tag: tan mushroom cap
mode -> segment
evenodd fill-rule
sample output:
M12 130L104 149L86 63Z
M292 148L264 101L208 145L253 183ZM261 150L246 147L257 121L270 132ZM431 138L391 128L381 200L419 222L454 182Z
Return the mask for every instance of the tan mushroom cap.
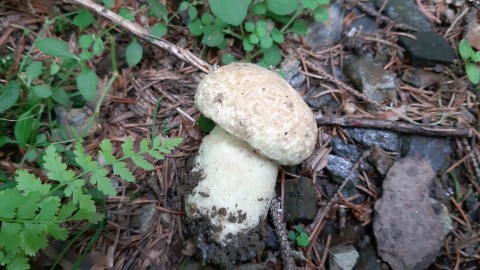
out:
M317 126L312 112L297 92L290 86L286 80L274 72L253 64L235 63L218 68L206 76L199 84L195 97L195 104L202 114L211 119L218 125L234 136L250 143L252 147L267 157L283 165L293 165L301 162L310 156L314 149L317 136Z

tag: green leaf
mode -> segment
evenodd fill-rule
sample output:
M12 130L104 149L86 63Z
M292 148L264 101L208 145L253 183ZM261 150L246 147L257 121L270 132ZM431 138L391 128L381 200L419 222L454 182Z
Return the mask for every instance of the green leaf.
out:
M98 84L98 78L96 74L93 70L86 68L76 77L76 84L78 89L81 94L87 101L91 101L95 98Z
M198 11L197 10L194 6L190 6L188 9L188 15L190 20L192 20L196 19L198 15Z
M109 9L110 9L112 8L114 4L114 0L102 0L102 2L105 6L106 7Z
M296 235L294 231L289 230L288 233L288 238L290 241L294 241L296 239Z
M42 196L48 193L51 189L51 184L43 184L35 175L24 170L17 170L16 173L15 181L17 182L17 189L26 193L31 192L37 192Z
M124 162L117 162L112 165L113 171L114 174L118 176L122 179L126 181L131 182L135 181L135 178L131 171L127 168L127 164Z
M37 61L35 61L28 65L28 66L26 70L26 74L27 84L30 85L32 81L36 79L41 75L43 67L43 62Z
M212 15L209 13L203 13L200 19L203 24L205 25L209 25L213 23L214 19L213 15Z
M85 49L91 48L89 47L92 46L93 42L94 41L92 36L84 34L79 37L79 44L80 48Z
M19 245L22 241L19 234L22 229L22 225L19 223L15 223L3 222L1 223L0 234L0 239L3 241L0 241L0 247L3 247L7 254L9 253L13 254L17 253L19 249Z
M298 8L298 1L286 0L266 0L267 6L270 11L275 14L280 15L286 15L291 13L297 10Z
M188 9L190 5L188 1L182 1L179 6L178 11L181 12L182 12Z
M67 44L63 41L58 39L50 38L45 38L41 39L38 39L35 44L41 51L47 55L55 57L66 58L76 58L76 56L69 51Z
M10 254L11 261L8 265L7 269L12 270L23 270L30 269L30 267L29 260L24 253L17 253L13 255Z
M316 0L319 5L328 5L330 2L330 0Z
M255 26L254 23L250 22L246 22L244 26L246 31L248 32L252 32L255 30Z
M267 35L266 28L265 28L262 26L257 26L255 30L257 36L261 38L266 36Z
M31 90L34 95L39 98L47 98L51 96L52 96L52 91L49 86L45 85L38 85L33 87L32 86Z
M467 62L465 65L465 68L468 79L474 84L478 84L480 81L480 73L476 65Z
M57 219L57 220L62 221L64 221L70 218L72 215L77 209L77 208L73 202L71 201L67 203L62 205L58 214Z
M18 189L14 188L11 188L0 191L0 197L1 201L0 206L0 217L5 218L11 219L11 218L15 217L16 213L15 211L18 205L18 199L22 197ZM0 247L1 245L1 240L0 242Z
M188 28L191 33L195 36L199 36L203 34L204 25L202 23L200 19L197 18L193 20L188 24Z
M115 189L113 185L108 177L109 171L103 168L98 168L100 169L95 170L92 172L90 180L92 184L96 185L97 189L103 193L104 194L109 196L113 196L117 194Z
M64 228L60 227L58 224L54 223L49 223L51 224L47 224L47 228L46 229L49 234L52 235L53 238L64 241L67 239L68 235L68 231Z
M232 25L237 26L241 24L246 17L249 3L245 0L207 0L213 13L216 16L225 22Z
M52 97L54 101L64 106L66 106L68 105L70 101L70 97L62 87L57 87L52 89L52 93L53 93Z
M140 151L145 152L147 152L150 148L149 144L150 144L148 139L147 138L143 138L140 143Z
M273 45L272 47L264 51L263 58L263 59L266 63L266 64L274 66L279 65L282 59L281 51L277 45Z
M44 248L48 245L48 241L47 236L45 232L43 224L25 223L22 230L20 233L21 237L21 246L22 248L28 256L33 256L39 250Z
M132 21L136 18L131 14L130 10L124 7L123 7L119 10L118 14L126 20L128 21Z
M252 33L252 34L248 36L248 39L251 44L258 44L260 40L258 36L256 34Z
M111 163L115 162L117 160L115 156L113 154L113 148L110 140L106 139L104 139L100 144L101 151L100 149L99 153L106 162Z
M92 59L94 56L94 55L92 52L88 51L84 51L79 54L79 58L83 61L87 61Z
M104 51L105 49L105 47L103 41L100 37L97 37L94 42L92 48L95 55L97 55Z
M158 37L162 37L167 34L168 28L167 30L167 25L163 23L157 23L151 27L150 32L153 35Z
M317 0L302 0L302 4L304 8L312 10L317 7L318 3Z
M307 247L309 244L309 239L308 235L304 232L302 232L298 234L296 238L297 244L298 246L303 247Z
M55 196L50 196L41 201L39 205L41 210L40 211L36 218L36 220L41 221L45 221L47 222L53 220L59 210L61 205L60 198Z
M41 196L39 193L35 192L30 192L32 193L25 194L19 198L23 202L18 205L17 219L31 219L35 217L36 212L38 208L38 205L41 200Z
M236 61L233 55L229 53L224 53L221 58L221 60L222 64L226 65L232 63Z
M166 21L168 21L168 11L166 7L158 0L149 0L147 1L150 11L150 13L158 18L161 18L165 20Z
M304 35L307 31L307 26L306 21L298 19L300 20L295 20L292 25L292 28L293 32L299 35Z
M56 63L52 63L50 67L50 75L54 75L58 73L60 70L60 66L57 64Z
M93 17L92 13L89 10L83 9L78 12L78 13L74 18L72 23L78 27L79 27L82 29L84 29L90 26L93 22Z
M7 144L15 143L16 142L7 136L5 135L0 135L0 148Z
M19 97L20 93L20 89L17 82L14 80L10 80L6 86L5 89L0 89L0 113L1 113L15 105Z
M155 150L152 150L148 151L148 154L152 156L154 158L158 160L162 160L166 157L165 156Z
M24 149L26 145L30 140L35 133L37 128L38 128L38 121L33 115L30 110L21 114L18 118L17 123L16 121L14 132L16 140L20 147L20 148Z
M143 156L132 156L131 158L134 163L138 166L145 170L150 171L154 169L154 166L146 160L145 159Z
M284 36L282 32L279 29L275 28L271 30L271 36L273 40L274 41L279 44L283 43L284 41Z
M65 196L70 197L70 196L79 197L74 194L78 194L76 193L81 192L81 188L86 184L84 180L78 179L75 180L70 182L69 182L64 191ZM76 200L73 201L77 202Z
M313 13L313 17L316 21L320 22L324 22L328 20L329 16L328 14L328 10L324 8L320 7L318 7Z
M201 42L210 47L216 47L220 45L224 42L224 35L222 31L221 32L222 29L217 26L213 25L207 25L209 26L205 26L203 31L204 35Z
M52 180L60 182L64 182L63 175L67 168L67 165L62 162L62 158L61 157L57 152L54 146L55 145L49 145L45 150L45 154L43 157L43 161L44 161L43 165L44 169L48 171L47 175L50 180Z
M267 6L265 2L258 2L260 3L255 3L253 6L253 10L255 14L260 15L265 15L267 11Z
M460 55L463 60L468 60L474 52L473 49L469 43L467 39L462 39L459 43L458 50L459 48L459 53Z
M133 146L134 142L132 138L131 137L127 137L122 145L122 149L125 157L135 156L135 152L133 150Z
M266 36L261 38L260 39L260 45L263 49L267 49L271 47L273 44L273 40L270 36Z
M126 60L130 68L138 64L142 59L143 54L143 50L142 46L138 43L136 39L133 39L127 47L125 52L126 56Z

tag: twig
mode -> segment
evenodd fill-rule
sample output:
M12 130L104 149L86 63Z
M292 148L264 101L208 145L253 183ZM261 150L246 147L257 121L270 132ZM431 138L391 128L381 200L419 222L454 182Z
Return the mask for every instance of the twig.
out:
M449 137L473 137L473 132L468 128L459 128L435 126L425 126L402 122L383 120L364 118L349 118L327 117L318 117L316 120L319 125L336 125L344 127L367 128L382 129L405 133L430 136Z
M91 10L97 14L124 28L132 34L150 43L175 55L179 58L191 64L204 72L208 73L212 66L210 65L187 50L176 46L175 44L171 43L166 40L149 34L148 31L140 26L125 19L119 15L96 3L89 0L64 0L64 2L78 5Z
M295 269L295 265L294 261L292 257L292 252L289 241L288 242L287 231L285 225L282 219L283 214L283 210L281 208L281 204L276 198L277 197L273 198L271 203L270 210L276 233L280 243L283 262L285 270L290 270Z

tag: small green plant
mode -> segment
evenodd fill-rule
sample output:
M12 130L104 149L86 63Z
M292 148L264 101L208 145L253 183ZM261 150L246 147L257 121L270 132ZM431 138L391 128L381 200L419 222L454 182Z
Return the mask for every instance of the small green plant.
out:
M304 231L303 227L299 225L298 224L295 228L295 231L289 230L288 233L288 239L291 241L295 241L296 244L301 247L307 247L309 244L309 238L308 234Z
M109 177L110 172L107 168L111 167L113 174L128 182L133 182L135 178L132 172L127 166L125 160L130 159L136 165L145 170L151 170L155 167L142 156L147 154L158 160L164 159L163 153L169 153L182 142L181 138L164 139L162 143L161 136L156 136L151 144L148 139L143 139L140 143L140 149L137 153L133 149L134 141L129 136L122 145L123 157L118 158L114 156L111 142L106 139L101 142L98 155L105 163L101 164L92 156L87 154L81 144L77 143L75 149L75 160L79 167L80 172L69 169L57 152L54 145L49 145L46 149L43 158L43 167L47 173L48 181L43 181L35 175L24 170L17 170L14 185L0 184L0 265L13 270L29 269L28 256L33 256L38 251L48 246L48 238L52 237L59 240L66 240L68 236L68 230L62 225L66 222L72 222L87 221L91 223L97 223L106 217L98 213L92 195L95 189L105 196L112 196L117 194L116 190Z
M459 53L461 57L464 61L465 66L465 70L468 78L473 84L478 84L480 81L480 72L476 64L476 63L480 62L480 53L479 51L475 51L470 44L467 39L462 39L459 44Z
M304 0L300 1L282 0L261 0L257 1L247 0L207 0L211 13L207 11L199 14L196 6L206 6L205 1L183 1L179 7L179 12L187 11L190 21L188 28L192 34L201 38L201 42L207 46L223 49L227 46L226 37L230 36L239 41L243 49L247 54L247 62L259 55L263 56L258 63L263 66L277 66L282 60L279 44L283 43L285 34L291 32L301 35L305 34L307 30L307 23L299 17L306 14L310 15L317 21L325 21L328 17L328 11L322 6L329 5L329 0ZM222 55L222 63L227 64L236 60L234 56L227 53Z

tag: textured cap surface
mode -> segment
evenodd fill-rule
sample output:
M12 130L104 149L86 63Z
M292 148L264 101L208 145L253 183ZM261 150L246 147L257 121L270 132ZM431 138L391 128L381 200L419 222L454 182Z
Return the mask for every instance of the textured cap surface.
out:
M199 84L195 97L195 105L205 116L211 119L228 132L241 139L249 142L252 147L269 158L276 161L282 165L291 165L298 164L311 155L315 145L317 134L317 129L313 114L299 94L289 85L287 81L274 72L252 64L233 63L217 69L206 76Z

